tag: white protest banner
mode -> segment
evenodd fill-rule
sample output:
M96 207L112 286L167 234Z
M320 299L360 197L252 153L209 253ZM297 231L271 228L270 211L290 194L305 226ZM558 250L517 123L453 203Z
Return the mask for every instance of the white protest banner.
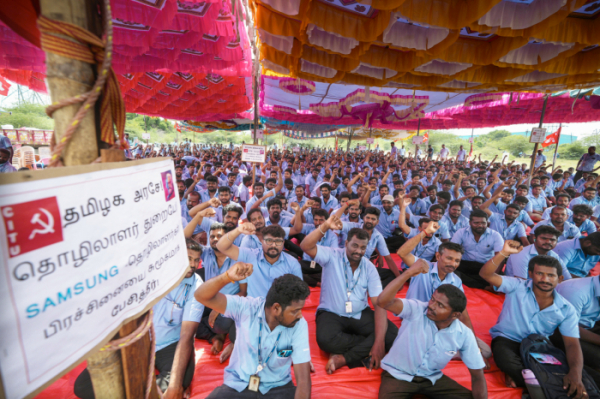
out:
M359 146L359 151L365 151L366 150L366 146Z
M0 325L2 362L0 368L6 398L30 397L62 373L76 365L111 339L124 322L143 313L180 282L189 268L173 165L172 160L152 159L148 160L49 169L21 174L3 174L0 178L0 244L2 277L0 281Z
M256 132L256 138L259 139L263 139L264 137L264 130L262 129L257 129Z
M533 128L532 131L530 138L530 143L542 143L545 141L546 133L546 128Z
M374 144L374 138L367 138L366 141L367 144Z
M246 144L242 144L242 161L247 162L264 163L266 160L266 146Z
M423 144L424 136L413 136L412 140L412 144L419 145Z
M142 138L145 140L149 140L150 138L150 133L142 133Z
M474 142L474 138L472 137L470 137L468 141L469 143L473 144Z

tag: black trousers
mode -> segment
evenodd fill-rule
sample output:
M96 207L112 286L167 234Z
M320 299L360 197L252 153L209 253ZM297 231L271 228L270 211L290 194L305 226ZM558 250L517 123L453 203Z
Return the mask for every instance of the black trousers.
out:
M406 239L401 235L393 235L388 238L385 238L385 241L390 252L391 253L396 253L401 246L406 242Z
M573 182L574 184L577 183L578 180L581 179L584 172L582 171L576 171L575 176L574 174Z
M265 396L260 391L256 392L251 391L247 388L241 392L239 392L232 388L226 385L222 385L214 389L206 399L263 399L261 398L270 399L290 399L294 398L296 388L291 381L285 385L271 389Z
M584 360L584 364L596 370L600 371L600 346L584 341L580 339L580 343L583 354ZM562 350L565 351L564 342L561 334L558 328L555 332L550 338L553 345ZM589 331L594 333L600 335L600 322L599 320L592 328L588 329Z
M520 353L520 349L521 343L502 337L497 337L492 340L492 346L491 344L494 359L499 369L512 378L518 387L525 387L525 383L521 373L524 368L524 365ZM600 384L600 374L590 367L584 365L584 368L597 385Z
M227 334L231 342L235 344L236 336L236 327L233 319L227 318L220 314L215 320L214 327L210 327L208 320L210 315L211 309L206 307L201 321L198 326L196 334L196 338L204 340L211 341L216 335Z
M411 398L415 395L422 395L428 398L436 399L459 398L467 398L471 399L473 397L471 391L464 387L445 375L444 375L433 385L430 380L422 377L414 377L412 382L396 379L385 370L381 376L381 382L378 399L407 399Z
M300 247L290 240L285 240L284 243L284 250L291 255L301 259L304 253Z
M362 360L368 357L373 345L375 341L375 313L369 306L362 311L360 320L347 317L342 317L330 312L322 310L318 311L316 317L316 336L318 345L320 349L331 354L342 354L344 357L349 368L353 368L362 366ZM389 351L398 333L398 328L391 321L387 320L387 329L385 337L385 352Z
M163 392L167 389L169 384L177 342L176 342L156 352L155 361L155 366L159 373L156 379L157 384ZM95 399L91 378L87 367L77 378L74 385L74 393L78 398L85 399ZM193 378L195 367L194 355L192 351L184 376L182 386L185 388L189 387Z
M461 260L460 264L455 273L461 278L463 284L471 288L477 288L482 289L490 285L487 281L480 277L479 272L484 264L479 262L473 261Z

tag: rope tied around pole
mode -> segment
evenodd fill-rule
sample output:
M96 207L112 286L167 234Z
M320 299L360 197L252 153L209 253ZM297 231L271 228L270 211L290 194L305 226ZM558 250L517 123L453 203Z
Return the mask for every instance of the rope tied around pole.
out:
M36 22L41 34L41 46L44 51L90 64L101 64L98 69L98 76L92 88L89 92L56 102L46 108L46 112L51 118L55 111L66 106L82 103L63 136L58 143L53 135L51 145L52 152L50 166L63 166L62 153L79 126L81 121L96 102L104 89L104 94L101 105L101 140L110 144L115 144L114 123L118 132L120 149L129 147L124 138L125 118L125 108L123 99L120 92L118 80L111 66L113 51L113 32L111 8L110 4L105 0L103 4L103 23L106 34L104 41L85 29L69 23L53 20L41 15Z
M152 388L152 384L155 366L155 350L156 344L154 327L153 322L153 311L151 308L150 311L146 313L142 322L132 333L126 336L109 342L103 347L98 350L103 351L116 351L133 344L140 340L150 331L151 349L148 376L147 380L145 398L148 399ZM160 390L157 385L157 389L159 393L159 397L162 397Z

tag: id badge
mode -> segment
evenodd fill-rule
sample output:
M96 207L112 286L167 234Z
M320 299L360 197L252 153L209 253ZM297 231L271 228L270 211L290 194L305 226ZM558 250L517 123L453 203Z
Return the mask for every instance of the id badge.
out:
M260 382L260 378L258 375L254 374L255 375L251 375L250 378L248 387L249 391L256 392L258 392Z
M311 269L314 269L316 265L316 262L315 261L311 261L310 266Z
M346 313L352 313L352 303L351 301L347 301L346 303L345 301L345 305Z

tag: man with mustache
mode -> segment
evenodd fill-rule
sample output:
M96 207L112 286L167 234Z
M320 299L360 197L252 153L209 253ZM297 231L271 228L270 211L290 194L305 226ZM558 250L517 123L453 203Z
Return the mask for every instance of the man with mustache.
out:
M233 349L236 338L236 332L235 325L232 319L224 317L215 310L206 307L201 322L198 327L196 334L197 339L206 339L212 342L211 353L216 356L222 349L223 353L220 356L220 364L228 359ZM211 225L208 237L209 246L202 246L202 268L195 272L205 281L212 279L226 272L230 269L234 262L229 258L217 250L216 244L221 237L226 233L225 225L221 223L215 223ZM236 295L245 297L247 292L247 281L243 280L235 283L229 284L221 289L221 293L229 295ZM224 340L228 334L231 343L223 350Z
M583 398L587 397L582 379L583 358L579 341L578 317L572 305L555 290L556 286L563 281L562 268L559 261L551 256L539 255L531 259L528 266L531 281L497 274L498 265L506 258L520 252L523 247L517 241L507 240L504 244L502 251L492 257L480 270L480 276L493 286L495 290L506 294L502 311L495 326L490 329L492 340L492 351L497 365L506 375L506 385L513 388L526 386L522 373L524 367L520 352L521 341L531 334L538 334L549 337L557 327L563 336L569 368L569 373L563 377L563 385L568 391L568 395ZM592 377L593 370L585 368Z
M489 285L480 277L479 272L484 263L501 250L504 240L500 234L496 231L488 228L488 216L484 211L476 209L472 211L469 218L469 227L458 229L450 241L461 245L465 251L463 255L459 266L456 273L461 279L463 284L471 288L477 288L484 289Z
M586 277L600 260L600 232L596 232L584 237L577 239L563 241L556 245L555 251L567 267L570 273L577 277Z
M226 286L239 281L252 280L252 276L261 270L253 270L253 265L249 263L237 262L225 273L206 282L196 290L195 297L198 301L234 320L239 335L229 363L224 372L224 384L216 388L208 397L209 399L280 398L309 399L311 392L310 363L310 352L308 326L302 315L302 310L310 293L308 286L299 277L289 274L284 274L273 281L265 295L258 298L246 298L224 294L220 291ZM293 384L291 374L292 363L297 386Z
M189 268L180 284L159 301L153 308L154 313L153 322L155 329L156 345L155 352L155 366L159 372L156 378L156 383L164 393L163 398L182 398L184 394L191 384L195 372L194 349L194 337L205 307L194 298L194 293L202 284L202 280L195 272L200 260L201 248L199 244L190 239L186 239L186 245L189 264ZM89 371L85 369L77 378L74 385L74 392L77 397L83 399L95 399L95 395Z
M242 235L256 235L256 229L254 224L246 222L235 229L225 234L217 243L217 249L233 260L253 264L256 272L248 279L248 297L265 297L274 279L285 274L293 274L302 279L302 272L301 267L297 259L283 251L285 237L286 233L283 228L277 225L267 226L261 229L262 238L261 247L254 249L238 247L234 242Z
M406 271L389 284L376 300L377 305L396 314L403 319L402 325L389 352L382 361L382 372L379 399L408 398L418 394L431 398L464 398L487 399L487 386L484 373L485 364L479 351L474 334L459 319L466 310L467 299L463 292L452 284L443 284L438 286L428 301L394 298L406 281L429 273L430 267L426 262L417 261ZM471 372L472 392L443 374L442 370L457 353Z
M562 234L558 238L558 242L579 238L581 234L578 227L567 221L568 216L565 208L561 206L554 206L550 214L550 220L543 220L537 224L531 231L528 238L530 243L533 243L535 231L542 226L546 225L554 228Z
M507 276L516 277L527 280L529 278L528 269L529 261L534 257L540 255L545 255L550 256L556 259L561 263L564 280L568 280L572 278L566 266L557 253L552 250L556 247L558 238L562 234L551 226L540 226L535 232L533 245L528 245L520 252L511 256L507 259L505 272Z
M365 256L370 236L364 229L354 228L349 231L345 248L333 248L317 245L330 229L338 230L342 228L342 223L337 216L333 215L303 240L301 247L314 261L322 266L321 295L316 317L317 343L322 350L331 354L326 367L327 374L331 374L346 364L350 369L364 365L369 369L378 368L385 353L391 346L398 330L396 326L388 320L385 310L376 305L375 299L381 292L381 282L375 266ZM375 312L370 308L368 302L369 296L374 304Z

